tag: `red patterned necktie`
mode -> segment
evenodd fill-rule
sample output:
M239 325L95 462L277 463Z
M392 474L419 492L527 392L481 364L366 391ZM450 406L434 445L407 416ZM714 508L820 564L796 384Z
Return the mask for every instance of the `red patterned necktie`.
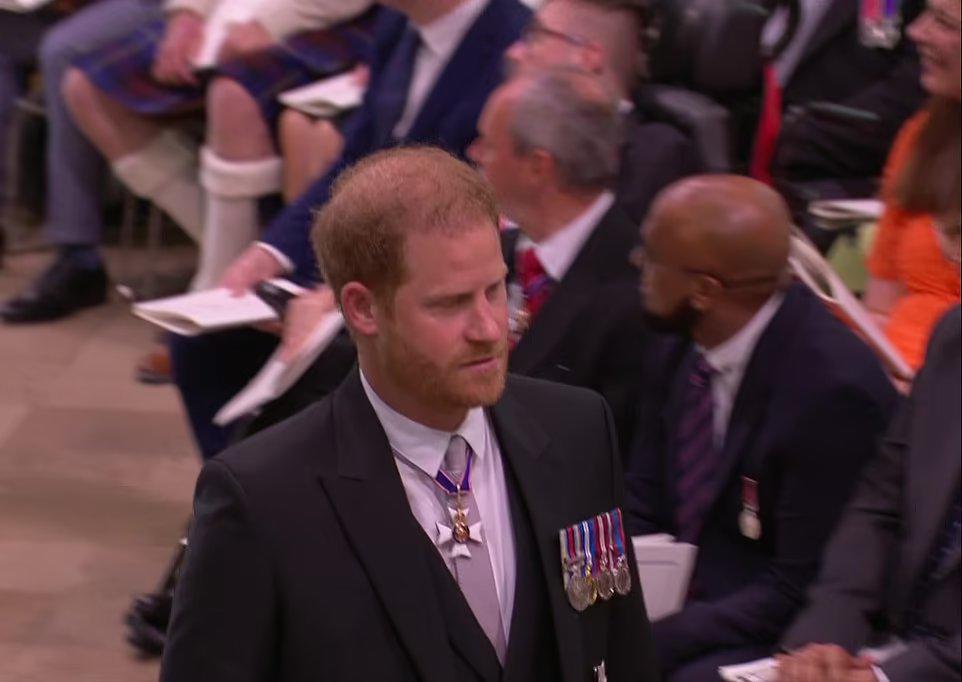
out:
M767 63L763 70L764 83L763 88L763 100L752 155L750 170L750 175L756 179L771 185L773 181L771 167L781 127L782 107L782 95L775 68L772 63Z
M535 249L531 247L522 251L516 269L524 297L526 309L532 321L538 314L552 293L555 282L546 272L536 254Z

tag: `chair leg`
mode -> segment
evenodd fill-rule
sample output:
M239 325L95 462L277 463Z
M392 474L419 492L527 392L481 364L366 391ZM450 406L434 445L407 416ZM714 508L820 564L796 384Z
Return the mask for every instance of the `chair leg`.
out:
M146 252L147 259L146 270L143 292L146 298L152 298L156 296L158 289L158 269L157 264L162 243L162 234L165 217L161 210L155 205L151 204L148 216Z
M124 189L123 194L122 222L120 227L119 242L119 253L121 281L128 283L132 282L135 276L134 253L134 236L138 199L132 192Z

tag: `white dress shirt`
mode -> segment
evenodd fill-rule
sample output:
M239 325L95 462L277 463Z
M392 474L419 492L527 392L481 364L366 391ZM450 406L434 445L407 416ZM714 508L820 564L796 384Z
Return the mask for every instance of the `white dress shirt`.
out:
M723 447L733 407L748 364L752 356L759 339L778 310L784 299L784 293L776 292L756 313L746 325L733 336L721 344L709 350L698 348L707 362L715 371L711 380L713 411L713 427L714 445L717 451Z
M438 539L437 521L448 518L448 512L439 500L434 479L443 462L451 437L456 434L463 437L475 454L472 462L470 483L482 522L482 538L488 547L506 640L509 638L515 590L516 573L514 536L501 452L493 430L482 407L471 409L461 426L453 433L433 429L409 419L386 404L375 392L361 370L362 386L386 434L395 456L395 461L412 513L435 546ZM439 548L439 552L449 569L453 570L453 559Z
M536 254L546 273L557 282L563 278L583 246L615 201L613 192L605 191L583 212L559 231L538 243L534 242L522 233L516 244L516 253L520 253L533 246Z
M471 26L486 7L488 0L466 0L462 4L438 19L424 26L415 26L421 38L404 110L393 130L394 136L399 139L405 137L415 121L440 74L451 58Z

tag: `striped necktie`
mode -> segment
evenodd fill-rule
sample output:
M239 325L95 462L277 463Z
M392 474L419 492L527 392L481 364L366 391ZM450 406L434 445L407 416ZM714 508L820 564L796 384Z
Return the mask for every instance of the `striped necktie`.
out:
M698 353L687 384L677 436L677 453L675 461L676 527L678 541L696 543L712 501L711 493L718 466L718 454L714 445L713 410L711 379L714 371L702 355Z

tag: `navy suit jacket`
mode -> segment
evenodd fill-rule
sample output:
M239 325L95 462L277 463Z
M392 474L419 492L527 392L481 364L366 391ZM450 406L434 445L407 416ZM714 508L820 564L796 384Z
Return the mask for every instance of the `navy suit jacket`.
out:
M489 0L488 4L465 35L449 62L442 71L402 143L436 145L462 157L476 135L476 125L480 112L490 93L502 80L503 53L520 35L530 18L530 11L516 0ZM380 122L378 115L384 90L389 87L381 76L409 21L399 13L385 9L376 30L374 53L371 65L371 82L360 110L354 114L345 127L345 147L339 162L322 178L317 181L295 202L286 208L265 231L262 241L278 249L293 262L297 279L317 279L317 267L309 240L311 213L326 202L334 179L343 169L379 149L375 142L380 139L391 139L378 127L389 124L392 129L396 122Z
M668 671L708 654L758 644L774 643L804 600L806 587L816 572L822 548L848 498L859 470L871 455L897 401L896 393L870 349L830 314L812 293L795 283L757 343L737 394L722 451L723 473L715 482L715 498L699 542L699 552L692 580L694 596L682 611L653 625L662 666ZM649 372L627 476L630 532L634 535L657 532L675 532L674 460L681 402L695 353L689 341L668 341L662 350L660 378ZM739 529L743 476L758 482L762 537L756 541L743 536Z

